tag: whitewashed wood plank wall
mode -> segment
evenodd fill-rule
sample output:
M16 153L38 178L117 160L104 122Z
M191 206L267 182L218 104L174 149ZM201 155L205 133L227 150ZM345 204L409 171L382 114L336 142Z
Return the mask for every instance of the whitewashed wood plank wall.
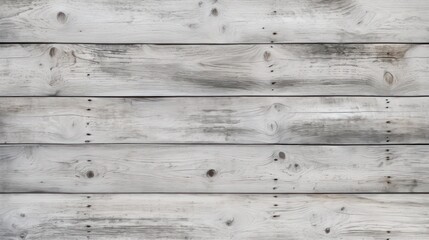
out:
M288 239L345 239L362 240L429 239L429 2L422 0L179 0L93 0L0 0L0 239Z

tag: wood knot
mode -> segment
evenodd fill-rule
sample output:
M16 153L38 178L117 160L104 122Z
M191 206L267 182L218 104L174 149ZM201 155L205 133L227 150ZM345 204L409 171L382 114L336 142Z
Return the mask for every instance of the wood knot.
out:
M271 59L271 53L267 51L265 51L263 56L265 61L270 61Z
M94 172L90 170L91 171L87 171L86 174L87 178L93 178L95 176Z
M211 11L211 15L214 16L218 16L218 14L219 14L217 9L215 8L214 7Z
M217 171L213 169L211 169L207 171L206 176L209 177L214 177L217 173Z
M279 152L278 156L279 154L279 158L284 159L285 159L285 153L283 152Z
M67 17L65 13L63 12L58 12L57 17L57 21L62 24L63 24L67 21Z
M384 80L390 85L392 85L394 81L394 76L389 72L385 72L384 75Z
M22 239L25 239L27 235L27 232L22 232L20 235L21 240Z
M235 219L230 219L225 222L225 223L227 226L231 226L233 224L234 220Z
M53 47L52 47L49 52L49 54L52 58L53 57L57 54L58 50L57 48Z
M330 228L325 228L325 233L328 234L330 233Z

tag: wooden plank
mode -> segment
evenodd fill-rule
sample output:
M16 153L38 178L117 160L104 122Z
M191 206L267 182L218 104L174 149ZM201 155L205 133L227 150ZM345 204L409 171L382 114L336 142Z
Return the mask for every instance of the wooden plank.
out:
M238 45L98 45L43 44L28 45L6 44L0 46L0 96L190 96L282 95L400 95L404 96L421 95L429 95L429 45L389 44L372 44L368 45L356 44L339 45L335 44Z
M86 43L90 42L105 43L258 43L281 42L429 42L429 15L429 3L421 0L397 0L388 2L381 0L338 0L334 1L318 0L291 0L287 1L267 0L237 0L233 1L201 0L165 0L162 5L156 0L124 0L120 1L104 0L95 0L90 2L83 0L32 0L10 1L2 0L2 6L0 10L0 42L77 42Z
M204 98L200 97L182 98L28 98L5 97L0 99L0 142L5 143L264 143L303 144L380 144L403 143L429 143L429 124L427 120L429 111L429 97L393 97L389 98L371 97L251 97L236 98L224 97Z
M404 195L400 194L388 195L222 195L145 194L84 195L38 194L2 194L0 198L0 239L80 239L84 238L95 239L166 239L293 239L301 240L316 239L418 239L425 240L429 238L429 196L424 194Z
M361 192L429 192L429 145L407 146L279 146L244 145L240 146L216 145L100 145L32 145L0 146L0 192L71 192L75 193L114 192L171 192L250 193L291 193L336 192L340 193Z

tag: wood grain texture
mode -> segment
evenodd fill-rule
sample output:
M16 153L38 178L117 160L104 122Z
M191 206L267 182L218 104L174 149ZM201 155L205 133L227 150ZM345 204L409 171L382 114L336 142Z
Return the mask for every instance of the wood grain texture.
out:
M164 192L173 193L177 192L244 193L291 193L336 192L340 193L373 192L429 192L429 146L281 146L277 146L177 145L130 145L126 144L114 145L100 145L56 145L0 146L0 192L71 192L76 193L113 192L117 193L140 192Z
M0 142L5 143L268 143L297 144L380 144L403 143L429 143L429 124L428 120L429 102L427 97L295 97L222 97L206 98L200 97L182 98L25 98L4 97L0 99Z
M395 96L429 95L429 45L389 44L372 44L368 45L356 44L339 45L335 44L237 45L109 45L32 44L28 45L6 44L0 46L0 96L7 96L227 96L250 95L374 95Z
M13 1L1 0L2 6L0 10L0 42L77 42L86 43L90 42L105 43L259 43L282 42L429 42L428 16L429 6L424 0L394 0L387 3L383 0L291 0L287 1L267 0L263 1L255 0L216 1L210 0L164 0L161 5L158 0L125 0L121 1L101 0L88 1L82 0L29 0Z
M98 195L2 194L0 198L0 237L5 240L20 239L170 239L293 239L301 240L314 239L352 239L356 240L391 239L413 239L426 240L429 236L429 195L420 194L406 195L397 194L393 195L241 195L164 195L152 194L148 195L132 194Z

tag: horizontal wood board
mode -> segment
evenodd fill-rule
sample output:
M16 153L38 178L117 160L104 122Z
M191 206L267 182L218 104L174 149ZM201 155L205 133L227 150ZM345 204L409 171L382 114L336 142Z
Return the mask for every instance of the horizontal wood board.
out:
M293 239L301 240L314 239L353 239L357 240L390 239L413 239L426 240L429 235L429 196L422 194L404 195L400 194L388 195L267 195L185 195L179 194L175 195L139 194L89 195L75 194L71 195L51 194L2 194L0 198L0 238L5 240L18 239L150 239Z
M217 143L240 144L249 143L268 144L380 144L405 143L410 144L429 143L429 124L427 120L429 112L429 98L425 97L259 97L221 97L205 98L201 97L179 98L32 98L2 97L0 101L0 142L5 143L158 143Z
M131 45L63 44L2 44L0 48L0 96L235 96L246 95L250 96L265 95L279 96L304 95L372 95L395 96L416 96L429 95L429 46L424 44L299 44L273 45Z
M229 145L155 145L137 144L97 145L32 145L0 146L0 192L78 192L100 193L157 192L174 193L178 192L221 193L305 193L332 192L345 193L368 192L429 192L429 145L413 146L297 146L272 145L268 146L254 145L233 146Z
M423 0L396 0L392 1L378 0L337 0L333 1L319 0L290 0L286 1L268 0L238 0L228 1L206 0L166 0L161 3L156 0L125 0L121 1L101 0L86 1L82 0L32 0L10 1L3 0L0 12L0 42L43 42L118 43L241 43L340 42L429 42L429 5Z

